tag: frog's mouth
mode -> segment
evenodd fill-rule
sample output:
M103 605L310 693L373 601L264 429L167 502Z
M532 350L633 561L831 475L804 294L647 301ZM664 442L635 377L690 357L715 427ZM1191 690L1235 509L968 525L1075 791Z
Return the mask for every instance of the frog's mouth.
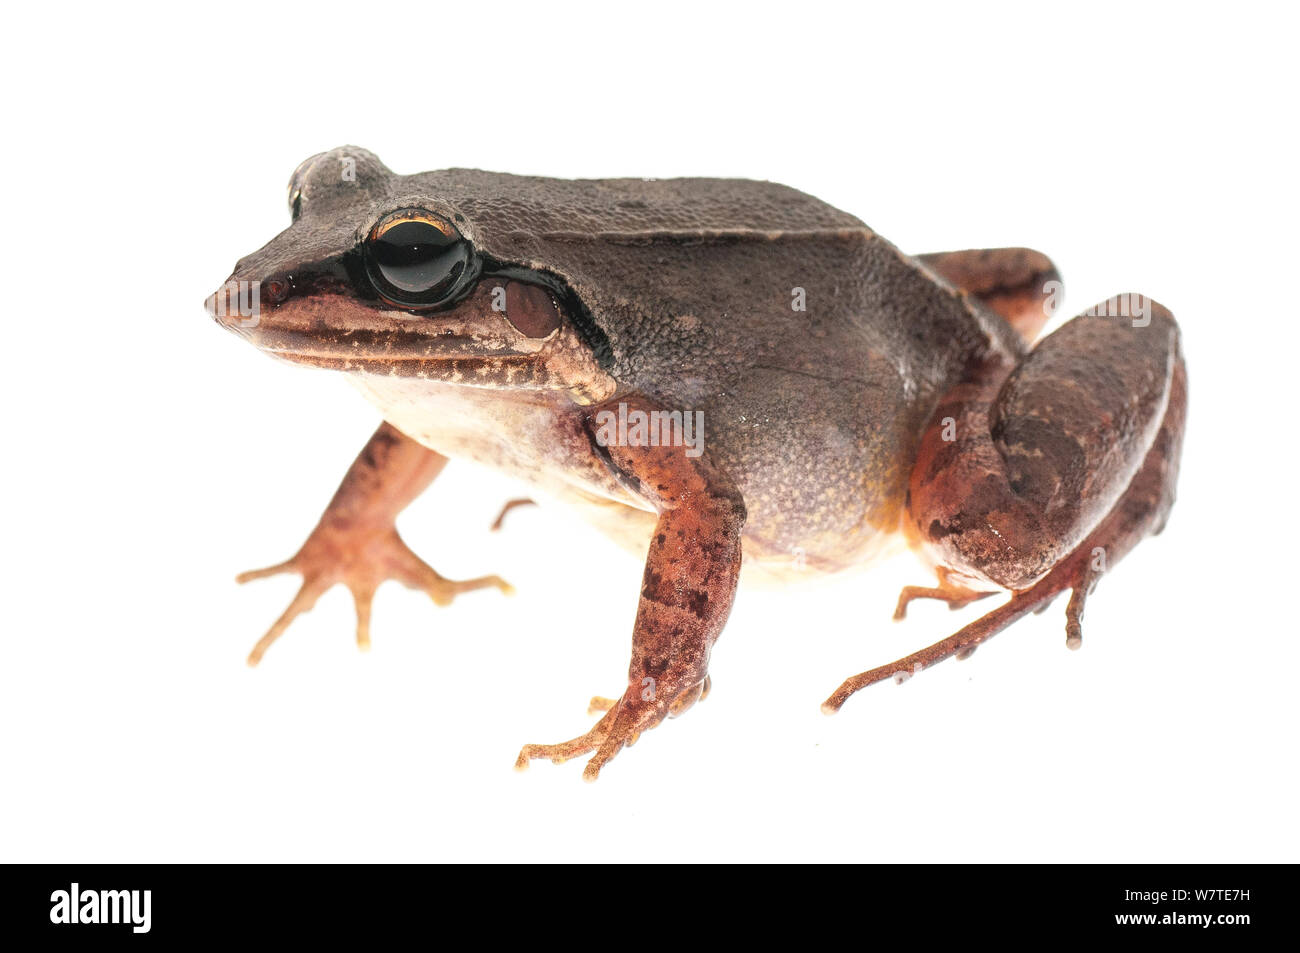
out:
M533 339L520 334L470 299L450 313L422 314L390 309L377 302L363 301L345 293L319 293L277 301L231 303L230 297L238 292L224 290L209 298L209 311L218 323L244 338L269 355L296 364L334 370L396 376L428 377L471 384L523 375L537 362L537 354L547 339ZM228 295L223 308L220 295Z
M341 330L334 334L308 333L293 330L261 328L245 333L259 349L272 356L292 363L335 370L415 376L454 364L465 368L514 365L522 367L535 361L534 355L507 350L470 338L448 335L432 336L395 329L386 330L354 329Z

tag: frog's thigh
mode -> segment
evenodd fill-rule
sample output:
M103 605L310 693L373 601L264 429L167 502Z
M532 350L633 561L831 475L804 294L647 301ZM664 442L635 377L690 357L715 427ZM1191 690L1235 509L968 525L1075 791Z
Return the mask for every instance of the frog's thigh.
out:
M1170 312L1149 299L1123 295L1095 307L1051 334L1005 378L998 371L954 388L941 403L926 431L909 484L907 531L913 545L972 585L1022 590L1033 585L1076 548L1113 512L1153 450L1176 388L1181 402L1182 366L1178 328ZM1146 507L1168 509L1177 465L1176 458L1164 462L1161 491ZM1164 513L1151 512L1144 526L1163 520ZM1111 553L1111 563L1124 553Z
M1048 256L1028 248L1001 248L997 249L978 249L918 255L916 259L954 286L979 300L1009 323L1028 344L1035 340L1049 316L1052 304L1058 300L1063 289L1059 273Z

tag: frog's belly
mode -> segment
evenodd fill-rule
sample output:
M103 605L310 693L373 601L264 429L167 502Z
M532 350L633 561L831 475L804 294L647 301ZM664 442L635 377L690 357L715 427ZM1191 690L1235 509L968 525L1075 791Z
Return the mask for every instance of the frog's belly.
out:
M482 463L531 485L539 495L570 505L608 536L637 554L644 554L657 520L653 507L626 488L591 449L589 436L566 398L541 392L513 392L457 386L433 381L351 373L347 378L398 430L443 455ZM815 507L809 508L807 524L784 507L771 505L774 492L788 500L789 487L781 485L788 473L753 466L752 461L728 460L738 465L737 475L750 511L744 548L748 579L761 582L799 580L867 565L897 549L900 539L890 518L872 521L859 518L828 533ZM727 458L727 440L719 440L717 448Z
M855 376L798 374L775 368L750 368L713 402L708 416L714 428L704 436L708 452L739 484L747 506L746 553L769 565L788 568L791 576L832 573L873 564L901 546L899 531L916 440L931 410L929 399L910 388L891 362L875 351L861 353Z

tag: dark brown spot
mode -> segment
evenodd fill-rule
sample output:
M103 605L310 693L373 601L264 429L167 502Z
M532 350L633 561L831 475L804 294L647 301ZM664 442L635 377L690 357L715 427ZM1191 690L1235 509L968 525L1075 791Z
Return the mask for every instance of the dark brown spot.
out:
M955 531L944 526L940 520L936 519L931 522L928 530L928 534L931 539L936 541L944 538Z

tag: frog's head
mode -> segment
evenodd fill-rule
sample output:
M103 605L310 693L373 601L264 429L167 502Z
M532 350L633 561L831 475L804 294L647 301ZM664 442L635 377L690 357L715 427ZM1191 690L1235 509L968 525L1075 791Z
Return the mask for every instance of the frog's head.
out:
M477 196L466 202L464 190L442 189L428 176L396 176L366 149L344 147L309 158L294 171L288 187L292 225L259 250L239 261L227 282L207 300L207 310L223 326L242 335L265 352L291 362L361 374L414 377L473 387L567 391L584 404L606 398L614 389L599 335L577 295L553 274L493 257L476 239L484 227L472 220Z

